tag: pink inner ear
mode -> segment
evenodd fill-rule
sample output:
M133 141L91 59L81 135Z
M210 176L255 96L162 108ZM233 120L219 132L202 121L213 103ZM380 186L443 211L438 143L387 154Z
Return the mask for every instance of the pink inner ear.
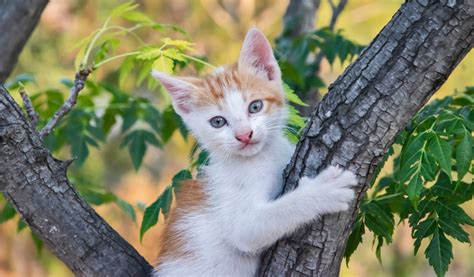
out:
M239 64L242 63L255 68L260 71L260 70L265 72L269 80L274 80L280 78L278 65L273 55L273 52L269 43L265 37L261 32L256 29L251 29L248 33L244 41L244 42L239 60Z
M178 113L190 113L190 106L191 94L193 90L193 86L192 85L177 78L158 71L153 71L152 74L157 80L159 80L169 93L172 98L175 109Z

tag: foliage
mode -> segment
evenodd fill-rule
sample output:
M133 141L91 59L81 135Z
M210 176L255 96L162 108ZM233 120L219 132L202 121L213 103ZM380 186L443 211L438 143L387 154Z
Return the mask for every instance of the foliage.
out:
M192 55L194 45L185 38L185 31L176 26L156 23L139 10L136 2L128 2L112 10L102 26L79 43L75 69L91 68L96 72L109 63L121 61L116 70L109 70L101 80L88 80L73 109L45 140L47 146L55 155L69 150L75 161L72 166L79 170L90 156L91 148L101 148L113 138L118 138L121 148L127 148L133 169L142 169L145 155L152 148L161 149L169 143L174 133L178 132L188 143L192 143L180 117L173 111L166 93L149 94L158 85L149 73L154 68L171 74L190 66L200 72L204 66L214 67L202 59ZM453 256L450 238L467 243L471 240L462 225L474 225L473 221L462 208L462 204L472 198L472 146L474 87L454 96L434 101L417 114L407 128L401 133L385 158L394 158L393 174L380 178L372 187L372 192L362 203L346 248L346 262L362 242L364 234L373 232L376 256L381 260L381 247L391 242L396 225L408 220L411 227L417 253L423 241L429 241L424 254L438 275L443 277ZM337 59L342 63L349 61L362 50L362 46L345 38L341 32L323 28L305 34L288 42L278 42L276 52L286 84L284 90L290 103L287 135L293 142L297 141L306 121L294 107L306 105L295 92L305 92L324 87L324 83L315 73L320 65L318 57L325 58L331 66ZM114 204L133 221L137 221L136 211L144 210L140 228L140 238L158 222L160 216L168 217L174 194L184 180L191 179L208 160L208 154L196 145L191 150L188 166L175 174L169 186L146 208L128 203L109 190L84 178L77 169L69 177L85 200L93 205ZM65 101L64 92L73 85L72 80L62 79L62 87L36 91L32 96L33 104L41 119L39 127L43 126ZM16 211L0 196L0 224L15 217ZM35 83L34 76L22 73L5 85L11 90L17 89L20 83ZM145 28L159 33L159 42L145 43L140 35ZM138 45L135 50L128 49L123 42L130 38ZM18 231L25 229L26 224L18 218ZM36 246L41 250L41 241L33 235Z
M463 243L470 243L469 234L464 230L463 225L474 225L474 220L464 211L462 204L472 199L474 188L472 181L473 168L472 163L473 156L474 102L474 87L468 87L464 92L434 101L418 112L411 122L398 137L387 156L394 157L393 174L381 178L372 187L374 192L363 201L349 240L345 255L347 262L361 242L366 229L373 233L376 244L376 253L379 259L382 245L392 242L392 236L395 226L395 214L398 218L398 225L407 219L412 231L411 235L415 241L414 250L415 256L424 240L430 242L424 252L426 257L438 276L444 276L453 257L452 246L449 237Z
M132 95L123 88L133 80L139 88L145 80L148 88L153 89L157 84L150 75L150 70L155 69L171 73L178 69L192 65L199 71L203 69L203 65L211 65L189 54L192 50L193 43L182 39L176 39L166 36L162 37L159 44L145 43L139 36L138 29L149 28L162 34L172 32L178 35L186 33L177 26L156 23L137 9L139 4L129 1L112 10L102 27L80 42L76 63L77 69L90 68L95 71L112 61L123 60L119 69L110 74L115 82L91 80L86 81L85 88L81 93L75 106L44 141L52 153L58 154L68 148L75 161L73 164L75 168L80 168L89 156L91 147L101 148L110 137L121 137L121 147L127 148L134 168L139 170L147 150L151 147L162 148L169 140L175 130L179 130L182 136L186 138L188 134L181 120L173 110L166 94L145 97ZM78 191L88 203L95 205L115 203L132 221L136 221L135 207L103 187L91 184L76 170L70 178ZM65 101L65 91L73 86L73 81L69 79L61 80L62 88L48 89L34 92L31 97L35 109L40 115L39 128L43 127ZM36 83L35 78L29 74L20 74L5 85L10 90L17 89L20 84ZM10 204L0 199L0 223L13 219L17 213ZM121 51L120 45L125 35L139 41L139 50L118 54L114 53ZM163 99L161 108L152 103L154 98ZM19 218L18 225L20 230L27 226ZM33 235L34 244L40 247L40 241ZM167 200L169 206L172 200Z
M327 27L320 29L305 33L294 39L289 40L282 37L277 40L277 47L275 50L282 72L284 80L291 88L301 93L306 93L325 87L326 85L320 77L315 75L319 70L321 59L324 57L331 66L338 58L341 64L347 61L351 61L362 50L363 46L352 41L344 37L341 30L334 32Z

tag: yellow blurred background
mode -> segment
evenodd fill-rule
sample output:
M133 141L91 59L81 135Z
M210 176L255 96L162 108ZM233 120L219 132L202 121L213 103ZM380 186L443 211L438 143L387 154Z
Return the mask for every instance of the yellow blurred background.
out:
M289 1L247 0L198 0L192 1L178 0L168 1L142 0L137 2L141 4L143 11L158 22L176 24L188 31L188 38L196 43L197 53L207 56L212 64L230 64L237 59L241 43L248 28L256 25L273 41L281 31L283 16ZM77 51L74 45L101 25L108 12L123 1L51 0L44 12L40 23L23 52L14 75L28 71L36 76L37 82L30 90L55 87L60 88L59 80L65 77L72 78L74 71L74 59ZM118 149L118 142L113 140L100 150L93 150L82 170L86 176L97 182L103 182L107 187L132 204L143 203L149 206L171 181L174 173L187 166L190 144L183 141L179 135L175 135L170 143L162 150L150 149L147 154L144 165L137 173L132 169L126 152ZM365 236L363 244L352 257L348 268L343 261L340 276L435 276L421 250L417 257L413 257L413 244L407 224L402 223L397 227L393 243L382 248L382 265L377 261L370 234ZM0 225L0 276L71 276L71 272L46 249L38 256L28 232L16 233L16 220ZM368 44L391 18L403 1L399 0L349 0L336 25L336 29L342 29L345 36L360 44ZM160 217L159 223L146 234L142 243L139 242L139 225L142 213L138 213L138 223L134 223L114 205L96 207L98 212L149 261L153 262L159 246L159 236L164 219ZM470 52L435 96L439 97L452 94L455 89L462 90L465 86L474 85L474 52ZM447 276L474 276L474 252L470 245L453 242L454 257ZM332 68L323 62L321 76L328 85L339 75L347 64L341 65L337 61ZM317 28L328 25L331 12L327 1L323 0L316 21ZM465 208L474 217L474 204L471 200ZM155 36L161 35L150 33L146 39L158 41ZM102 69L92 77L100 79L104 74ZM466 228L473 239L474 228ZM113 62L107 70L113 69Z

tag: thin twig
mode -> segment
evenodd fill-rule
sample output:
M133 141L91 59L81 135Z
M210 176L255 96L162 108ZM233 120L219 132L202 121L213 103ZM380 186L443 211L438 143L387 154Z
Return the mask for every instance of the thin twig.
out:
M335 25L338 18L340 14L345 7L347 3L348 0L340 0L340 1L337 6L331 1L333 0L328 0L331 6L332 12L331 20L330 21L329 28L331 31L334 30Z
M78 72L76 74L73 86L70 91L70 96L60 108L53 116L45 126L40 132L41 137L45 137L50 134L54 127L58 124L59 120L65 116L74 106L76 103L79 92L84 88L85 82L87 78L92 71L89 67L85 69L82 69Z
M342 11L345 7L347 3L348 0L340 0L340 1L337 6L334 4L333 0L328 0L330 7L331 5L332 14L329 25L329 30L333 31L335 27L335 25ZM321 62L323 58L324 55L321 50L317 55L314 61L314 67L316 70L316 72L319 72Z
M37 114L29 97L23 86L20 86L19 91L20 94L22 98L26 111L27 115L33 129L36 129L37 124L39 117L38 112Z

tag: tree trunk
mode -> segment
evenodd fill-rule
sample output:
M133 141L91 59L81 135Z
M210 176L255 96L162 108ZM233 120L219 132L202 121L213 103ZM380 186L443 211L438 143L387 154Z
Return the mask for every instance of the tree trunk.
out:
M397 134L411 117L441 85L463 57L473 47L474 11L472 0L450 0L443 4L436 1L420 0L416 2L412 0L403 5L391 21L363 53L337 80L319 106L297 147L295 155L285 172L285 191L293 189L300 176L307 175L313 176L328 164L339 164L353 171L359 176L358 199L348 212L326 216L313 224L300 230L290 238L282 240L269 250L263 258L261 275L270 276L294 275L337 276L347 240L359 201L363 196L375 167ZM29 125L18 106L4 89L0 89L0 190L19 212L28 224L60 259L76 274L100 276L146 275L152 267L79 197L66 178L67 162L55 160L46 149L37 133Z
M320 0L291 0L288 6L283 19L283 29L281 34L276 40L276 47L275 51L280 55L285 57L290 63L295 64L298 59L299 59L300 53L294 52L292 45L296 39L306 33L313 31L315 28L315 19L320 6ZM309 116L320 99L319 93L316 89L309 91L303 91L297 90L296 92L299 97L305 101L308 105L307 107L301 106L295 106L303 116Z
M42 12L49 0L0 0L0 43L1 47L0 64L0 83L4 82L10 74L17 62L20 53L37 24L40 18Z
M35 233L39 236L58 258L62 260L76 275L85 276L147 276L152 268L143 257L100 217L85 201L80 198L68 181L66 173L69 162L60 161L53 158L45 147L38 133L31 128L18 106L4 88L0 87L0 190L8 201L12 204Z
M405 3L376 38L330 87L329 92L319 105L297 147L296 153L284 173L285 191L293 190L301 176L307 175L313 176L327 166L338 164L356 173L360 181L356 189L357 199L347 212L327 215L308 226L302 228L290 237L283 239L266 252L262 259L261 276L338 276L347 241L358 207L371 180L375 168L396 136L414 114L427 102L430 97L444 82L456 66L474 45L474 0L433 1L423 0L416 1L412 0Z

